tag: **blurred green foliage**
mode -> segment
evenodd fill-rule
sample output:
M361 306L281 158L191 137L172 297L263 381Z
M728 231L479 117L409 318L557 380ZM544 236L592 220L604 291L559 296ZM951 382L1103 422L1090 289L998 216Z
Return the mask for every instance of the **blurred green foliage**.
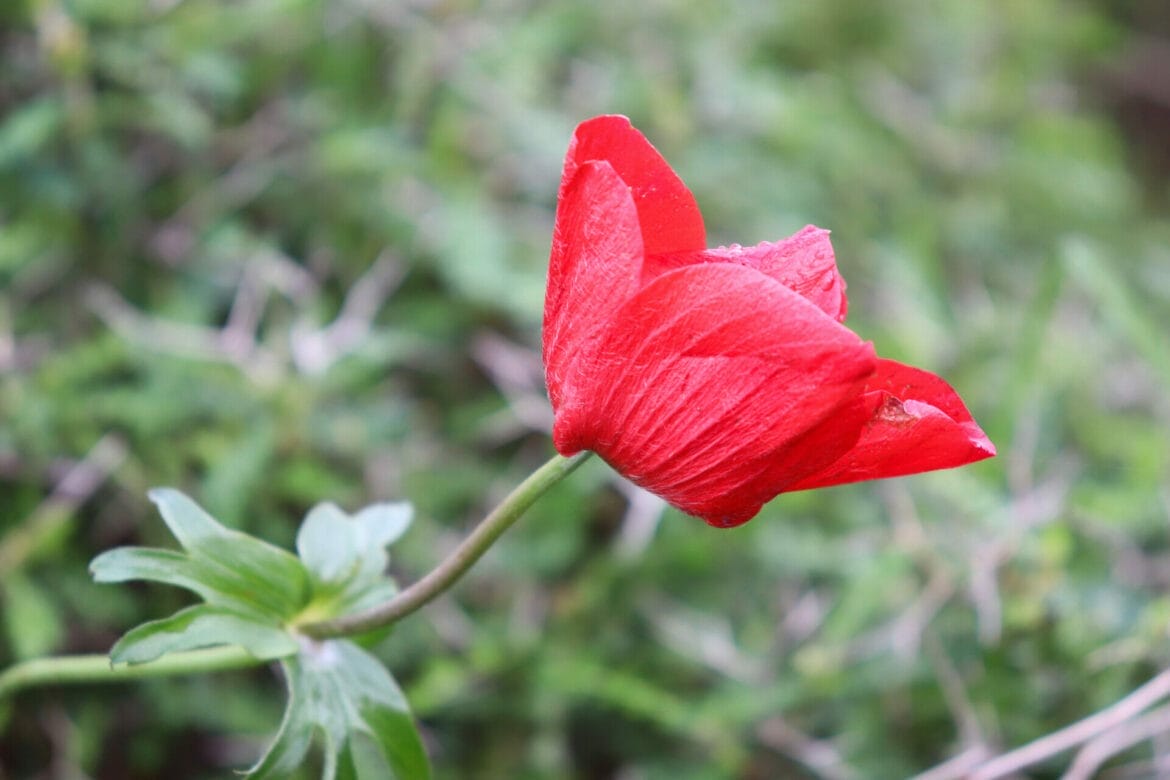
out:
M1116 700L1166 664L1170 546L1170 245L1163 127L1143 85L1170 83L1166 62L1142 53L1170 29L1159 2L700 2L680 3L375 0L14 0L0 6L0 664L44 653L104 652L126 628L189 604L169 588L102 588L88 581L86 562L116 544L168 545L144 493L155 484L181 487L222 520L289 548L304 510L325 499L352 509L377 500L411 500L419 512L394 561L402 583L423 574L489 506L550 453L538 348L543 279L561 157L575 122L597 113L628 113L697 193L714 243L772 241L810 222L830 228L851 295L850 325L890 355L940 372L958 388L1002 454L971 469L781 497L745 528L722 532L658 507L593 462L541 502L453 594L406 621L375 649L405 687L441 777L905 777L975 746L993 753L1038 737ZM280 681L264 670L108 688L26 691L0 717L0 777L219 778L254 761L280 720ZM1055 778L1064 759L1034 770Z

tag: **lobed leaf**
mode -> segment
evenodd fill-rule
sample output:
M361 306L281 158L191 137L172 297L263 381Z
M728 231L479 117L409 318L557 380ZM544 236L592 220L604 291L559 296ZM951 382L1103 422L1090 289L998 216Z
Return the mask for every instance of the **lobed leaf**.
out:
M369 544L383 550L399 539L409 527L413 517L413 508L409 502L383 502L366 507L353 516L353 520L361 527Z
M226 599L226 595L219 592L193 574L188 555L181 552L154 548L122 547L103 552L91 561L89 569L96 583L115 583L138 580L152 581L184 588L193 592L208 601Z
M243 604L279 619L287 619L296 614L309 599L309 581L304 565L288 552L252 536L224 527L188 497L176 490L163 488L150 491L150 498L156 503L165 522L189 556L187 575L217 595L200 594L210 602Z
M377 659L346 639L304 643L296 656L282 661L289 689L289 702L279 733L267 752L246 776L255 780L281 779L301 764L314 739L318 737L325 751L322 780L425 780L431 773L428 759L405 698L391 675Z
M408 503L383 503L370 506L351 516L331 503L322 503L314 507L307 516L298 533L296 543L298 553L313 580L313 598L329 602L330 609L335 615L355 611L391 597L397 591L394 583L384 574L390 561L386 548L403 534L411 522L412 508Z
M329 585L343 582L355 574L360 560L361 550L356 526L347 515L333 503L320 503L310 510L297 534L296 547L301 560L318 583Z
M286 712L272 746L249 772L251 778L285 778L299 768L315 739L324 745L323 778L364 780L429 778L429 763L402 692L383 665L352 642L341 640L320 643L297 639L285 625L310 616L332 617L391 598L397 587L385 573L389 558L386 547L401 536L412 520L409 504L376 504L351 516L329 502L311 509L297 535L299 558L251 536L226 528L184 494L164 488L149 494L184 551L124 547L101 554L90 565L97 582L148 580L183 587L202 597L205 602L129 630L110 650L113 663L146 663L169 653L227 644L238 645L259 659L281 659L290 693Z
M166 618L141 624L123 635L109 652L113 663L143 663L154 660L165 654L220 645L239 645L257 658L266 660L289 656L297 651L297 643L290 634L278 625L267 625L257 622L252 615L237 613L226 607L204 604L199 604L182 610Z

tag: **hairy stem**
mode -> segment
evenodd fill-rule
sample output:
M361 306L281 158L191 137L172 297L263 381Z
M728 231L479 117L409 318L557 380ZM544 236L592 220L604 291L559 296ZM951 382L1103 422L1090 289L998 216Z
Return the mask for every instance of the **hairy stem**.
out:
M591 453L583 452L569 458L556 455L515 488L498 506L489 513L455 551L421 579L389 600L364 611L334 619L304 624L297 627L298 632L317 639L358 634L389 625L412 613L445 591L460 578L531 505L550 488L576 469Z
M0 702L23 688L46 685L118 682L137 679L209 672L258 666L267 662L256 658L239 647L230 646L168 654L154 661L131 665L112 665L108 655L75 655L33 659L18 663L0 672Z

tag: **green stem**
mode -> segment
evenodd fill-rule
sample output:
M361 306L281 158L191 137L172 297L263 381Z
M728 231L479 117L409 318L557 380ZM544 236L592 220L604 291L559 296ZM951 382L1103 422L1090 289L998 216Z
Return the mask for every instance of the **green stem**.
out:
M260 665L267 662L256 658L239 647L229 646L168 654L154 661L132 665L112 665L108 655L75 655L33 659L16 664L0 673L0 702L23 688L41 685L112 682L243 668Z
M412 613L445 591L466 572L513 523L545 492L572 472L589 456L590 452L583 452L569 458L556 455L515 488L464 540L453 553L421 579L389 600L364 611L334 619L300 625L296 629L303 634L317 639L359 634L387 626Z
M391 599L366 611L332 620L308 623L294 627L302 634L316 639L358 634L390 624L415 611L444 591L463 575L512 524L545 492L577 468L590 454L586 451L570 458L555 456L532 474L506 497L447 558L420 580ZM24 661L0 672L0 702L23 688L41 685L115 682L145 678L193 674L250 667L265 664L236 645L168 654L152 662L132 665L112 665L107 655L58 656Z

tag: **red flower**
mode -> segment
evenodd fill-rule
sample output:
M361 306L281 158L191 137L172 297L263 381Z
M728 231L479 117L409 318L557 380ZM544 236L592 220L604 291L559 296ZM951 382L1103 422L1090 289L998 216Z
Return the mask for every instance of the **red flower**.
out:
M555 414L554 445L564 455L592 449L627 478L715 526L737 526L754 516L764 503L780 493L958 466L994 456L995 449L949 384L928 372L876 357L872 346L841 324L846 314L845 282L838 274L827 231L810 226L781 242L707 249L702 218L692 194L648 141L622 116L601 116L578 126L565 160L551 254L543 328L543 353L549 392Z

